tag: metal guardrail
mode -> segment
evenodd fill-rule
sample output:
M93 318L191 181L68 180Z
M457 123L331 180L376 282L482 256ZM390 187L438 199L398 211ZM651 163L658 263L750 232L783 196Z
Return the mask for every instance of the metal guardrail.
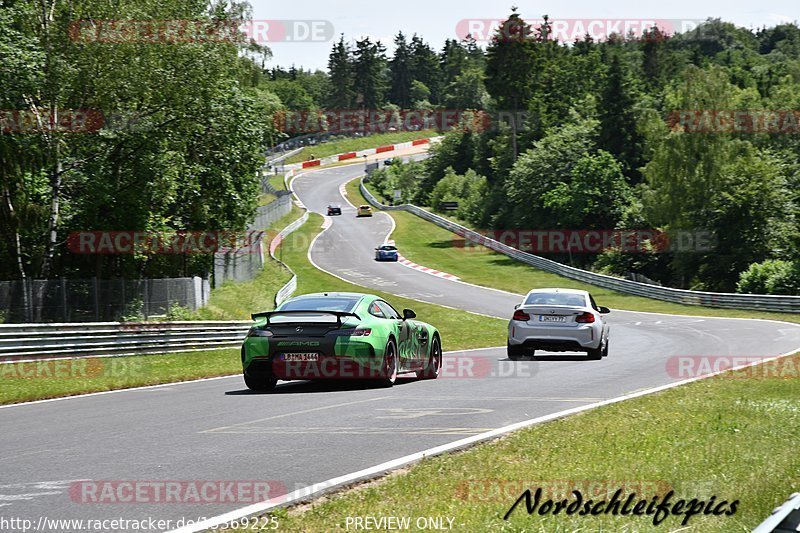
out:
M249 321L186 321L182 322L105 322L83 323L15 324L0 324L0 364L5 363L81 357L116 356L209 350L240 346L251 324ZM308 219L308 212L282 230L270 246L270 254L275 258L274 251L280 241L303 225ZM293 277L279 292L275 299L277 305L293 294L297 286L297 276L292 272Z
M286 268L292 275L292 279L277 292L275 299L275 305L277 306L290 297L297 290L297 276L288 266L275 256L275 251L278 245L282 242L284 238L298 229L308 220L309 215L307 210L303 215L281 231L273 240L270 246L270 256Z
M752 533L787 533L800 530L800 493L793 493L784 504L774 509L771 516L754 529Z
M722 308L793 313L800 312L800 296L759 295L749 294L703 292L651 285L588 271L569 266L519 250L487 237L447 219L411 204L405 204L397 206L386 206L378 201L365 186L362 177L360 190L369 203L380 209L407 211L469 240L512 258L548 272L579 281L629 294L682 304Z
M152 322L122 323L118 322L43 324L0 324L0 363L17 362L33 360L95 356L115 356L154 353L164 353L215 349L238 346L242 343L251 323L240 321Z

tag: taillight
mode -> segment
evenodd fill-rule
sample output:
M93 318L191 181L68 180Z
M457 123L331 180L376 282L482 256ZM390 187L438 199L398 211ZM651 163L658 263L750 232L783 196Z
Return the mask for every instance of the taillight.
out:
M595 321L595 317L592 313L586 312L581 314L576 317L575 321L579 323L594 323Z
M364 329L356 329L350 336L356 337L365 336L370 336L371 332L371 329L367 328L362 328Z
M526 322L530 320L530 315L522 310L516 310L513 315L512 320L517 321L521 321Z
M261 328L257 326L252 326L248 332L246 337L272 337L274 333L269 330Z

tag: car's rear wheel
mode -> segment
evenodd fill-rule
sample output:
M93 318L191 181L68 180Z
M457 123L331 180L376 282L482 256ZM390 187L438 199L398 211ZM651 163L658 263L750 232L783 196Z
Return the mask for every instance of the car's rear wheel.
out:
M527 350L521 345L512 345L509 343L507 343L507 354L509 359L513 361L518 361L534 355L534 350Z
M436 379L438 376L440 371L442 359L442 353L440 340L438 336L435 336L431 345L429 360L426 367L423 370L417 371L417 375L418 379Z
M606 342L601 341L600 345L595 349L591 349L587 350L587 358L590 360L600 360L604 357L604 353L608 354L606 348L607 344L607 340Z
M246 369L243 374L245 383L250 390L258 392L268 392L274 390L278 380L273 376L264 373L252 374L248 373Z
M605 344L602 354L602 357L607 357L609 352L609 341L607 338Z
M385 348L382 372L383 377L381 380L382 385L388 387L392 387L396 381L398 372L397 363L397 353L396 346L393 340L390 339Z

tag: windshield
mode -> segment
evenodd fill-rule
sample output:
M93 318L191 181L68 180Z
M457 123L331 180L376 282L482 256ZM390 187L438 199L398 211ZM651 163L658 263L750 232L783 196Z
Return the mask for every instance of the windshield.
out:
M541 292L539 293L533 293L528 296L525 302L525 305L548 305L571 306L586 306L586 299L582 294L566 293L554 293Z
M280 311L325 311L352 312L360 299L357 297L309 297L307 298L298 298L286 302L277 309Z

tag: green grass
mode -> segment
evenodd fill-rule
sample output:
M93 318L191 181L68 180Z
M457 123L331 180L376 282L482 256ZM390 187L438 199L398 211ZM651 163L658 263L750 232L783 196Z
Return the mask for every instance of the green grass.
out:
M466 282L522 294L534 288L557 287L583 289L591 292L599 304L612 308L647 312L737 318L756 318L800 322L800 313L775 313L684 305L630 295L576 281L543 271L482 247L463 247L463 238L407 212L391 210L390 215L395 219L397 227L392 236L403 256L419 264L456 275ZM348 195L354 203L362 201L358 180L354 180L347 185Z
M278 197L273 194L269 193L261 193L259 196L258 201L258 205L260 206L264 206L268 204L277 199L277 198Z
M124 357L96 358L85 358L57 361L44 361L33 363L11 363L0 365L0 404L14 403L81 394L184 381L202 378L235 374L242 371L238 348L220 350Z
M371 135L366 137L349 138L332 141L309 147L305 147L302 151L286 160L286 164L296 163L309 160L313 153L313 158L317 159L337 154L363 150L380 146L398 143L435 136L439 134L434 130L423 130L414 132L397 132Z
M271 175L268 181L276 190L286 190L283 174Z
M435 305L402 298L378 291L373 291L337 278L317 269L307 259L307 245L319 231L323 218L317 214L311 214L307 223L282 245L283 250L282 258L298 275L298 294L327 291L369 292L385 299L398 309L413 308L421 320L433 324L441 331L443 350L452 350L506 345L506 321L463 312L455 313L450 309Z
M717 497L717 502L739 500L738 511L732 516L693 516L683 530L680 517L670 516L659 526L662 531L749 531L767 517L772 509L800 487L800 456L796 449L800 419L800 387L795 370L791 379L760 378L742 373L726 374L657 394L619 403L522 430L494 442L462 452L428 459L406 471L294 510L276 512L282 531L325 531L345 529L346 516L369 516L452 517L455 531L654 531L652 516L553 516L527 515L523 501L505 522L503 517L524 489L551 488L553 500L575 488L596 501L609 498L618 487L626 494L637 491L644 500L675 490L673 500ZM794 370L800 368L800 355L783 361Z

